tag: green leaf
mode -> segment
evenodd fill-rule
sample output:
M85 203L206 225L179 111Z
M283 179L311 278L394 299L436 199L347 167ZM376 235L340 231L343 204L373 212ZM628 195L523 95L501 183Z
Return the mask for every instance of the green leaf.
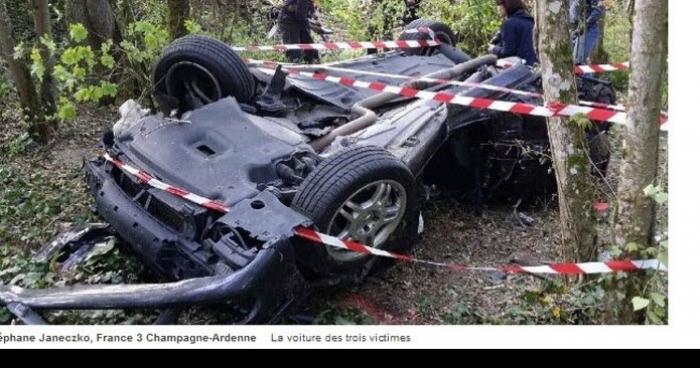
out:
M658 306L664 308L666 305L666 297L663 295L659 293L652 293L651 296L652 301Z
M652 196L657 193L658 193L659 190L660 189L652 184L648 185L643 191L644 195L647 196Z
M67 100L62 100L59 108L58 115L59 119L63 121L70 121L74 120L77 116L77 110L75 105Z
M109 54L113 46L113 40L110 39L105 42L103 42L101 46L101 50L102 54Z
M185 25L185 26L187 30L190 34L197 34L202 33L202 28L197 22L190 20L186 20Z
M585 129L591 128L593 125L591 121L585 114L581 113L576 113L578 114L575 114L570 117L570 121L574 123L578 126Z
M668 252L667 250L663 250L659 253L658 258L659 262L665 266L668 267Z
M646 257L648 257L653 258L657 256L658 250L658 249L654 247L650 247L642 251L642 254Z
M54 55L57 49L56 43L49 37L45 35L41 37L40 42L40 43L46 47L50 54L50 55Z
M74 94L74 98L79 102L87 102L93 100L93 99L95 95L95 91L94 87L84 87L86 88L81 88Z
M77 48L69 48L65 50L64 51L61 56L61 62L66 65L72 65L76 64L81 61L80 60L80 59Z
M70 27L70 36L72 40L78 43L82 42L83 41L87 38L88 34L88 32L86 28L81 24L77 23L78 24L71 24Z
M31 74L37 77L38 81L43 81L43 78L46 71L46 68L39 49L35 47L32 50L30 57L32 61L31 70Z
M655 313L652 312L647 314L649 315L647 316L651 323L655 325L663 325L664 323L660 317Z
M13 59L18 60L19 60L23 59L27 51L24 42L20 42L17 46L15 46L13 54Z
M110 69L114 68L115 62L114 58L111 55L105 54L100 57L100 63L105 67L109 69Z
M634 242L628 243L624 250L628 253L637 253L642 247L640 244Z
M615 246L610 249L610 255L614 258L619 258L621 255L622 257L623 252L622 248L619 246Z
M668 194L664 192L660 192L656 194L653 197L656 202L661 205L666 205L664 204L668 203Z
M9 323L12 319L12 316L10 312L4 307L0 307L0 325Z
M640 311L647 308L649 306L650 302L649 300L644 298L638 297L634 297L632 300L633 308L635 312Z
M158 45L158 39L155 34L149 33L144 36L144 41L148 49L153 49L157 47Z
M87 72L84 68L77 65L75 66L74 66L72 70L72 74L75 79L79 81L81 81L86 77L87 73Z
M644 195L653 198L658 204L663 205L668 202L668 194L659 186L654 186L653 184L648 186L644 190Z
M116 96L118 92L118 87L115 83L105 82L103 81L100 86L102 97L106 96L115 97L117 97Z

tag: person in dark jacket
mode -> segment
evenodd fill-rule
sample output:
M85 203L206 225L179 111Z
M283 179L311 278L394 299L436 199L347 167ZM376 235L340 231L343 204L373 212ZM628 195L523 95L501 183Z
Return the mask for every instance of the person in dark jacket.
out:
M574 60L576 64L584 64L588 62L599 42L600 34L600 23L604 16L605 10L599 0L571 0L569 13L571 26L574 33Z
M533 31L535 23L533 18L527 11L522 0L496 0L497 5L501 14L505 19L501 28L499 35L492 40L493 44L489 47L489 52L503 58L516 56L524 60L529 65L533 65L538 62L534 46L534 40Z
M316 10L315 5L313 0L285 0L284 4L281 9L278 20L283 43L288 44L313 43L309 21L314 15ZM305 51L299 50L288 50L286 54L289 61L295 63L302 62L313 63L319 60L319 54L317 50L309 50Z

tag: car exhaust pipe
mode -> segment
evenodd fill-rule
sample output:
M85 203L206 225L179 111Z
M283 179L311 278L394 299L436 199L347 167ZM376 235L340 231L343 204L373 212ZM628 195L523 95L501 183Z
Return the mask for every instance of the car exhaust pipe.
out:
M355 104L351 109L352 115L358 115L359 117L332 131L328 134L311 142L311 147L317 152L321 151L332 143L336 138L353 134L374 124L377 120L377 115L372 109L376 108L396 98L396 94L387 92L385 92L371 96ZM423 76L423 78L430 79L436 79L451 80L464 74L472 71L486 65L495 65L497 61L497 57L493 55L486 55L457 65L451 68L442 70ZM403 87L407 87L417 89L424 89L437 82L418 80L408 82L401 85Z

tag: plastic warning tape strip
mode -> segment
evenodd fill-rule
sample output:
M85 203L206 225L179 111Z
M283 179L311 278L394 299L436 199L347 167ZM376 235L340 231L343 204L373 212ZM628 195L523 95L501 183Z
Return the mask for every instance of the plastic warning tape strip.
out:
M627 125L625 107L620 105L610 105L587 101L579 102L579 105L566 105L559 103L550 103L549 107L506 101L460 96L443 92L437 93L417 90L412 88L392 86L377 82L365 82L342 76L333 76L319 71L311 72L303 71L309 68L336 71L346 71L356 74L369 75L392 78L434 82L525 95L533 97L544 97L541 95L533 92L511 89L485 84L396 75L386 73L353 71L344 68L328 67L322 65L314 66L281 63L246 59L246 62L264 69L273 70L280 66L290 74L344 85L350 87L367 88L380 92L391 92L406 97L434 100L442 103L463 105L469 107L528 115L547 117L558 116L569 117L579 113L583 114L593 121L614 123ZM668 115L662 111L660 122L662 131L668 131ZM511 109L506 108L512 105Z
M574 73L578 75L587 74L598 74L608 72L618 71L622 70L626 70L630 68L630 62L623 62L625 63L602 64L580 65L574 65ZM508 60L498 60L497 66L504 68L509 68L517 64L513 62Z
M326 64L315 65L293 64L279 63L271 61L265 61L249 59L245 59L246 62L257 67L269 69L275 69L280 65L286 70L290 69L307 70L320 70L354 74L356 75L371 76L383 78L400 79L411 81L420 81L445 85L452 85L462 87L468 87L500 92L509 93L531 97L541 98L543 96L538 93L512 89L488 84L431 78L418 76L414 77L380 72L364 71L325 65Z
M357 80L344 76L335 76L322 72L307 72L291 67L286 67L286 71L291 74L305 77L316 80L329 82L355 88L368 89L377 92L388 92L400 96L434 101L446 104L452 104L481 109L544 117L570 117L577 114L583 114L591 120L599 122L608 122L620 124L626 124L626 112L576 105L552 103L547 106L540 106L531 104L464 96L443 92L434 92L419 90L414 88L394 86L378 82L366 82Z
M629 69L631 64L628 61L623 63L603 64L581 65L576 65L574 69L576 74L590 74L610 72Z
M631 272L639 270L656 270L667 271L666 267L657 260L627 261L615 261L577 264L569 263L547 265L532 267L513 265L507 265L499 267L475 267L454 263L435 262L420 259L410 256L374 248L349 240L344 240L303 227L299 227L294 230L296 236L315 243L359 253L393 259L400 261L442 267L457 271L503 272L513 274L523 273L557 275L598 274L621 272ZM142 183L211 210L222 213L230 213L230 208L220 202L205 198L175 186L163 182L146 172L127 164L105 152L103 158L121 170L135 177Z
M500 92L529 97L540 98L545 98L542 94L534 92L520 90L497 86L484 83L479 83L460 81L429 78L418 76L407 76L378 72L366 71L330 66L325 64L315 65L296 64L280 63L272 61L266 61L250 59L244 59L247 63L259 68L274 69L281 65L285 70L292 68L303 70L307 69L339 72L351 74L384 78L401 79L409 81L421 81L446 85L452 85L460 87L467 87L492 91ZM623 112L627 110L625 106L621 105L612 105L588 101L579 101L579 105ZM662 111L660 120L662 125L668 123L668 114Z
M641 270L656 270L667 271L666 267L657 260L633 260L598 262L582 263L568 263L533 266L507 265L499 267L473 267L461 264L426 261L409 256L374 248L349 240L343 240L305 228L298 228L295 232L298 237L317 243L362 254L366 254L408 262L425 264L449 268L458 271L484 271L501 272L513 274L526 273L530 274L553 275L602 274L620 272L631 272Z
M312 50L323 51L351 50L372 49L405 49L431 47L439 46L442 42L431 40L398 40L394 41L375 41L371 42L363 41L341 42L333 42L306 44L284 44L265 46L232 47L236 51L260 52L265 51L274 51L281 52L293 50L299 50L308 51Z
M433 47L438 47L443 43L436 37L431 29L413 29L405 31L406 34L415 33L425 33L429 34L429 39L425 40L397 40L375 41L350 41L315 43L287 44L267 45L233 46L232 49L238 52L283 52L295 50L308 51L314 50L319 51L360 50L391 49L407 49ZM626 63L574 65L574 72L577 74L595 74L629 69L631 63L625 62ZM513 67L515 63L501 59L497 64L499 67L506 68Z
M172 185L164 183L148 173L128 165L106 153L103 153L103 158L114 165L121 170L136 177L140 182L149 186L166 192L170 194L206 208L212 210L219 212L228 213L230 209L222 203L199 196Z
M532 92L497 86L486 83L479 83L440 79L421 77L420 76L412 77L404 75L367 71L336 67L324 64L316 65L294 64L281 63L270 61L246 59L246 63L262 68L275 69L281 65L285 70L291 68L303 69L321 70L384 78L401 79L409 81L418 81L463 87L475 88L490 91L509 93L514 95L539 98L545 98L541 93ZM628 109L622 105L610 105L597 102L585 101L579 101L580 105L598 108L625 112ZM668 123L668 113L661 111L661 124Z
M431 29L420 27L422 28L408 30L404 32L405 34L418 33L426 33L429 39L423 40L398 40L376 41L359 41L337 42L312 43L292 44L264 45L242 46L235 46L231 48L235 51L244 52L282 52L294 50L311 51L311 50L324 51L353 50L386 49L410 49L417 48L436 47L442 44L436 37Z

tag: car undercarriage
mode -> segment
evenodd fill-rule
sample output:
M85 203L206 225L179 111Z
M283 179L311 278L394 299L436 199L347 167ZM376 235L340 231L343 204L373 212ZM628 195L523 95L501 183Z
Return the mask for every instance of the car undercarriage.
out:
M422 231L421 205L431 197L431 187L449 188L464 194L478 211L485 202L497 198L522 198L554 192L556 184L549 168L547 131L545 118L478 109L354 88L287 73L283 67L268 68L246 63L223 43L200 36L189 36L176 41L164 54L154 72L155 98L162 112L153 114L131 100L122 106L121 118L102 140L105 153L166 183L220 203L228 209L225 214L200 206L172 193L149 186L143 179L100 157L86 162L86 180L95 200L96 211L147 265L168 281L162 284L74 286L60 289L32 290L0 285L0 301L25 323L43 323L39 311L63 309L154 309L162 311L160 323L176 322L177 311L188 306L232 302L242 315L235 323L276 323L316 289L362 280L391 262L329 248L296 238L293 230L303 225L340 238L348 238L376 248L408 253ZM304 66L310 70L351 70L357 80L460 95L541 105L541 74L520 62L509 68L499 67L494 56L471 58L447 43L436 48L375 54L333 64ZM588 77L578 77L580 98L613 105L615 94L608 83ZM605 147L607 126L601 123L589 131L591 154L599 171L604 173L609 155ZM462 82L466 85L427 82L428 78ZM507 89L531 92L531 96L508 93ZM478 88L475 84L493 85L502 89Z

